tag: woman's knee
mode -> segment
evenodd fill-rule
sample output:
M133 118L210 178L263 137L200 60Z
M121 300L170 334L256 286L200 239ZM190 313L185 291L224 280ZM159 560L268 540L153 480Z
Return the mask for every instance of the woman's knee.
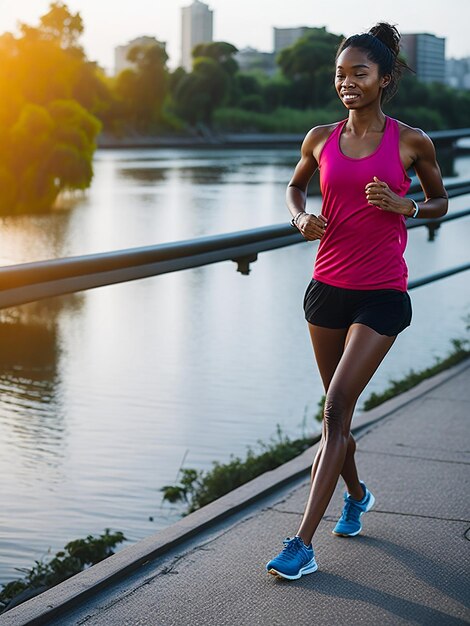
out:
M344 438L349 441L350 425L353 407L348 399L341 392L332 390L326 397L324 411L324 421L327 438L333 436L339 436Z
M350 455L354 455L356 450L356 443L354 438L351 433L349 433L348 442L347 453Z

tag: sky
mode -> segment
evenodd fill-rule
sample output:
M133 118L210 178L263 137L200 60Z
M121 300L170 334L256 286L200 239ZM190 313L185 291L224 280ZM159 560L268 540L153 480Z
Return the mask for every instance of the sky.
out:
M292 0L287 2L271 0L204 0L214 12L214 40L228 41L240 49L249 46L264 51L273 51L273 27L325 26L329 31L347 36L368 30L376 21L388 21L396 25L401 32L428 32L446 38L446 57L462 58L470 55L470 37L466 29L470 22L470 0L389 0L385 2L378 0ZM82 42L89 59L94 60L111 73L114 66L114 48L140 35L149 35L167 43L167 52L170 56L169 67L176 68L180 61L180 37L181 7L191 4L191 0L69 0L65 2L72 12L80 12L86 26ZM46 13L50 4L49 0L0 0L0 34L6 31L15 32L18 20L35 26L40 15Z

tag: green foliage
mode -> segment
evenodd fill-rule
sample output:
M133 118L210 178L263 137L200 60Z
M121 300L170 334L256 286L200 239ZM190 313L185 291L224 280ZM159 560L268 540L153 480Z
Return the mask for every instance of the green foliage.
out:
M221 131L238 132L292 133L304 133L310 128L318 124L324 124L331 121L331 112L322 109L301 111L283 107L269 113L263 113L258 111L233 108L219 108L214 115L214 128Z
M168 87L170 96L174 99L176 99L176 93L182 80L187 76L186 70L182 67L177 67L175 71L169 74L168 79Z
M420 82L413 76L407 74L402 79L398 91L391 101L385 107L386 112L392 116L400 119L411 126L419 127L425 130L431 130L468 127L470 123L470 92L456 89L441 84L433 83L429 84Z
M262 450L258 455L249 447L245 460L232 455L230 462L223 464L213 461L213 468L207 472L190 469L180 469L181 478L178 485L168 485L161 488L163 500L173 503L180 501L187 503L187 513L190 513L222 496L234 489L258 476L279 466L297 456L320 439L320 436L310 437L303 436L293 441L283 434L279 425L277 425L277 436L268 443L258 442ZM453 350L446 358L438 360L435 365L416 373L412 371L401 381L393 381L390 387L380 395L372 394L362 407L366 411L413 387L423 380L451 367L470 356L470 340L466 339L452 339ZM322 422L325 400L324 394L318 403L318 410L313 419ZM470 318L467 322L467 332L470 328ZM304 426L307 418L304 414Z
M271 78L259 72L234 72L234 66L229 73L232 78L228 87L218 83L219 90L214 97L208 97L208 83L215 82L221 78L206 74L206 81L197 81L194 70L183 79L181 72L175 79L182 90L173 90L172 94L178 105L174 110L193 126L202 121L213 124L216 130L222 132L294 132L305 133L313 124L330 122L347 116L347 112L337 97L334 87L334 56L342 37L328 32L323 28L312 29L292 46L281 51L277 60L281 72ZM421 83L413 76L408 74L403 77L398 93L384 109L388 114L402 120L407 124L429 130L470 126L470 93L456 90L446 86ZM195 48L195 53L209 56L221 66L222 55L210 50L206 44ZM313 121L310 111L316 111L320 122ZM305 111L305 118L298 114Z
M328 103L334 95L333 84L334 60L337 48L343 37L327 32L325 28L313 28L305 35L289 47L284 49L279 53L277 61L284 75L296 88L297 93L296 97L299 108L319 107Z
M48 211L61 191L88 188L92 178L92 159L95 146L95 139L100 127L99 121L76 102L71 100L55 100L44 106L27 103L23 105L16 121L2 137L3 150L0 154L0 176L5 182L5 187L0 187L0 214Z
M72 13L63 2L54 2L36 26L21 25L19 38L7 33L0 37L0 84L3 88L0 103L0 214L47 211L51 208L62 190L86 189L92 178L92 160L96 137L102 126L106 131L121 135L140 133L153 134L184 131L191 127L207 132L208 127L220 132L305 133L313 126L332 122L348 115L333 89L333 64L336 48L342 37L327 32L325 28L312 29L292 46L279 53L279 73L271 78L261 72L239 72L234 56L238 49L228 42L212 42L195 46L192 72L179 68L170 74L166 66L167 56L163 45L137 46L130 51L129 58L134 65L114 78L108 78L96 64L88 61L79 41L85 27L79 13ZM455 90L448 87L422 84L411 76L405 76L401 88L386 109L387 113L411 125L427 130L470 126L470 93ZM56 102L69 102L69 109L75 108L75 112L56 120Z
M205 472L192 469L185 469L181 470L180 484L175 486L166 486L161 489L163 493L163 499L172 502L180 500L188 503L188 513L192 512L251 480L262 473L273 469L297 456L313 444L316 439L305 437L300 439L292 440L283 434L278 424L277 431L277 438L271 440L268 444L259 441L262 452L258 455L249 447L245 459L232 456L230 462L223 464L214 461L212 470Z
M260 112L265 110L265 101L262 92L262 86L260 81L257 76L248 73L239 72L234 77L231 84L231 92L228 104L232 104L246 110L258 111Z
M314 419L319 422L323 422L324 409L325 407L326 395L322 395L322 396L317 405L318 406L318 410L316 414L314 415Z
M60 2L52 2L47 13L40 18L40 23L38 27L34 28L25 24L21 24L20 28L24 36L39 40L55 42L63 49L75 49L81 51L78 41L84 30L83 21L79 13L72 14L64 3Z
M439 111L425 106L411 106L401 108L397 111L399 118L411 127L417 127L426 130L443 130L447 128L445 120ZM388 108L384 107L389 115L390 114Z
M244 96L240 99L239 106L244 110L258 112L262 112L264 108L264 102L262 97L258 94L253 94Z
M285 108L298 109L297 103L293 101L295 96L292 94L290 81L281 75L277 75L272 78L263 84L262 94L265 102L265 108L266 112L272 112L281 108Z
M115 96L112 92L104 72L96 63L84 60L79 66L76 74L71 96L75 100L85 108L90 113L97 117L104 125L111 119L110 113L115 105Z
M367 411L381 404L387 400L400 394L412 388L424 380L441 372L457 364L470 356L470 342L467 340L462 340L452 339L453 350L448 356L442 359L436 359L436 363L432 366L417 372L411 369L407 375L402 379L397 381L392 380L390 386L383 392L379 394L372 393L370 397L363 403L363 409Z
M92 178L92 159L95 147L95 140L101 126L97 118L78 103L82 99L91 110L105 111L106 89L97 77L95 65L88 62L77 41L84 30L80 14L72 14L62 2L51 3L49 12L41 18L37 28L21 24L21 36L17 38L8 33L0 37L0 83L3 87L0 103L0 182L0 214L48 211L61 191L88 188Z
M156 44L141 46L135 46L128 52L128 60L134 64L134 69L125 69L117 76L114 85L114 92L116 99L116 116L120 122L131 130L143 133L155 131L161 123L163 116L162 111L168 88L168 76L166 66L168 58L164 47Z
M36 561L34 566L29 569L17 569L25 574L23 578L9 582L5 585L0 593L0 608L8 609L54 586L76 574L114 554L113 547L126 540L122 532L111 533L109 529L105 529L104 533L97 537L89 535L84 539L78 539L70 542L48 562Z
M172 90L175 112L192 125L203 124L208 126L212 125L213 112L229 98L232 87L233 77L237 69L237 64L233 57L237 49L232 45L225 42L213 42L206 44L198 44L193 51L193 68L191 73L183 73L177 70L178 74L172 81Z
M218 42L202 43L195 46L192 52L192 56L195 61L199 58L209 58L213 60L229 75L234 75L238 69L238 64L233 57L236 52L238 51L236 47L229 43L220 41Z
M10 69L10 77L29 101L42 104L57 98L75 98L92 112L103 108L110 97L105 85L101 78L96 64L88 61L78 41L85 29L80 13L72 14L63 2L53 2L47 14L41 17L38 25L34 27L20 23L21 38L12 38L4 48L5 60Z
M216 60L208 57L199 57L194 60L192 72L182 79L176 91L177 111L185 119L194 125L201 122L211 125L213 112L223 101L227 95L230 82L230 77Z

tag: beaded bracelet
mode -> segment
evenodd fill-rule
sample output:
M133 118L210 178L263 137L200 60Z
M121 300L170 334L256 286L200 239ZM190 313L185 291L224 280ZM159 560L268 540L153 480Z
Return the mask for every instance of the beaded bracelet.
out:
M307 214L307 212L305 211L300 211L292 218L290 224L295 227L297 228L297 221L300 215Z

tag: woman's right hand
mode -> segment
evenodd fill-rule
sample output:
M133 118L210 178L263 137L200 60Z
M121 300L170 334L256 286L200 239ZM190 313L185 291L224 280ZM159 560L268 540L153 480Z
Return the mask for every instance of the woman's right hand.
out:
M321 213L318 217L312 214L306 213L298 217L296 224L298 229L306 240L311 241L321 239L324 235L327 224L326 218Z

